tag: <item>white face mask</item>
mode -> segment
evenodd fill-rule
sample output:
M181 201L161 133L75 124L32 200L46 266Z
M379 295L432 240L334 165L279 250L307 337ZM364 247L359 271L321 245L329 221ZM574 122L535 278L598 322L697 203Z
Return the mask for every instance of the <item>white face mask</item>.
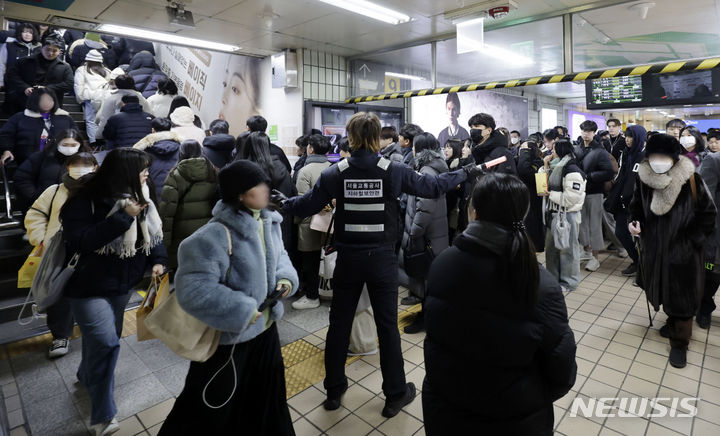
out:
M78 179L90 173L94 172L94 168L92 167L81 167L75 166L77 167L70 167L68 170L68 175L72 178L77 180Z
M79 146L71 147L64 146L60 144L57 148L58 152L66 156L70 156L75 154L79 151Z
M511 142L514 146L515 145L519 142L519 138L515 137L513 137L511 138Z
M695 137L691 136L684 136L680 137L680 142L683 147L687 150L695 146L696 145L696 141Z
M668 160L651 160L649 163L653 171L658 174L663 174L669 171L673 167L673 162Z

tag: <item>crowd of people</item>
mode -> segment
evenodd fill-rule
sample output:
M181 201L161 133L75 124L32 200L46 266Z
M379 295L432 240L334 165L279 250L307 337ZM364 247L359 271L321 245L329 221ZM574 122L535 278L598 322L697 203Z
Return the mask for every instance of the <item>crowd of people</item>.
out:
M24 22L4 45L0 55L7 98L4 109L15 112L0 131L1 164L15 163L16 206L24 213L29 242L41 253L60 229L70 257L78 263L61 299L46 312L54 340L47 354L54 359L67 353L73 325L77 322L83 335L78 381L88 389L92 404L91 423L100 435L118 431L113 389L124 312L131 290L149 269L155 277L170 271L178 302L186 312L221 333L218 349L208 361L192 363L183 389L159 434L192 434L241 426L259 434L294 434L288 409L277 325L286 307L268 295L297 296L290 306L294 311L319 308L321 259L332 249L336 252L325 359L326 410L339 409L348 384L344 369L359 300L366 294L375 320L386 404L381 414L391 418L416 397L416 386L406 381L397 322L398 284L410 289L402 304L422 306L405 333L427 332L425 347L427 376L422 387L426 432L439 435L450 424L469 433L480 423L501 432L525 434L552 430L552 402L566 394L576 381L575 343L562 294L577 290L583 268L591 272L601 268L601 252L633 260L622 272L646 292L649 303L669 316L660 333L671 342L670 365L683 368L695 316L699 328L708 329L720 280L717 197L720 169L720 129L704 133L680 120L671 120L662 134L610 118L604 131L592 120L580 124L581 136L573 141L563 126L527 135L497 125L492 114L478 113L470 117L467 128L453 123L436 137L415 124L382 127L375 114L359 112L347 122L347 137L327 137L315 130L297 139L299 154L294 166L266 133L268 120L253 114L240 129L219 118L206 127L174 84L155 65L151 48L127 39L58 32ZM87 136L62 108L63 97L71 91L83 108ZM470 350L457 329L479 332L482 346ZM447 111L460 112L458 95L448 94ZM508 343L519 344L501 359L493 357ZM326 232L312 224L332 215ZM502 398L515 403L512 413L501 406ZM545 252L544 266L536 256Z

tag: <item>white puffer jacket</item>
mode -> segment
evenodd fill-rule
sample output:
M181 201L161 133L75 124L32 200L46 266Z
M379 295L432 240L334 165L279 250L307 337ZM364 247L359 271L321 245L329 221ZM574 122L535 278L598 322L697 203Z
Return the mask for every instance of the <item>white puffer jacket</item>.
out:
M81 104L86 101L91 101L98 109L109 90L108 81L111 73L109 69L105 68L106 72L106 76L104 77L89 71L85 65L81 65L75 72L74 81L74 90L77 101Z
M50 240L61 227L59 216L62 207L67 200L68 196L68 188L63 184L49 186L33 204L27 213L24 222L29 241L33 246L37 246L42 242L46 248Z

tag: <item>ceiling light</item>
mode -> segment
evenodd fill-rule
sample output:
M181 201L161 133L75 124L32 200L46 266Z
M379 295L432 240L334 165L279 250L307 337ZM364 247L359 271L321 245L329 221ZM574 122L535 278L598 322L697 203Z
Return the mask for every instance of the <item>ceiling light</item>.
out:
M413 80L428 81L430 80L420 76L409 75L401 73L391 72L385 72L385 75L388 76L394 77L407 80Z
M376 4L365 0L318 0L320 1L358 14L394 25L411 21L411 17L402 13Z
M241 47L233 45L204 40L186 37L175 34L172 34L113 24L103 24L99 26L98 31L112 34L116 34L129 37L135 37L160 42L202 48L208 50L212 50L226 52L235 52L240 51Z

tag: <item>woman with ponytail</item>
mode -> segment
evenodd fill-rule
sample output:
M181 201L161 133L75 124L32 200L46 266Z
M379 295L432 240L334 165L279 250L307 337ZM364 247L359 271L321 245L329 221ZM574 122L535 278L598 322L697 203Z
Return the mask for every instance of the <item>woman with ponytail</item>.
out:
M445 434L447 428L453 428L457 434L502 434L551 435L553 428L553 402L566 394L575 383L576 372L574 335L568 324L567 310L559 282L537 262L534 247L523 222L528 211L530 194L524 183L514 175L491 173L480 178L473 192L467 229L455 239L454 244L435 259L429 272L424 310L427 335L424 346L426 371L422 397L426 434L431 435ZM477 337L476 346L468 345L467 337Z

